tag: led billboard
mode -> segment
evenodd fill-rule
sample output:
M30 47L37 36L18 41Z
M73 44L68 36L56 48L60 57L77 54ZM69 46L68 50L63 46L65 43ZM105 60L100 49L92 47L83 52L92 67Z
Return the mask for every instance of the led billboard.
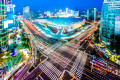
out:
M6 20L8 21L4 21L4 27L3 25L4 29L8 28L11 23L12 25L14 21L12 20Z

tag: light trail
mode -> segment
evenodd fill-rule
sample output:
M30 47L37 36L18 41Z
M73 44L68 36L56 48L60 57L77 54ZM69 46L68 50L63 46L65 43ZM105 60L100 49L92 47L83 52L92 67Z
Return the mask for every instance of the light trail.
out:
M80 43L81 45L81 41L82 42L93 34L93 32L97 30L98 28L99 27L95 27L93 30L88 33L88 35L78 42L75 46L76 48Z

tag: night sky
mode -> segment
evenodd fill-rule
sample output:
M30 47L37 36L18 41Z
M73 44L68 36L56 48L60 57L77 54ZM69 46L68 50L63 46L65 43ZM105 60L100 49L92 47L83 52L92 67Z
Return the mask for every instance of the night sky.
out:
M13 0L13 4L17 5L16 6L15 11L22 11L22 7L25 6L30 6L31 11L32 10L37 10L35 11L39 10L44 11L50 10L48 11L54 11L54 9L61 9L65 10L65 8L73 9L73 10L77 9L81 10L85 10L93 8L98 8L96 9L101 10L102 5L103 1L104 0Z

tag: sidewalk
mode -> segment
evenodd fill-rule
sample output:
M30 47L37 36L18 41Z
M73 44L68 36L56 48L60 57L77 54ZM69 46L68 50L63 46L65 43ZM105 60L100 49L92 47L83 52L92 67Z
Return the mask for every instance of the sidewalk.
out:
M23 62L19 64L20 65L14 66L16 67L12 69L4 75L4 77L5 75L4 80L6 80L18 69L25 63Z

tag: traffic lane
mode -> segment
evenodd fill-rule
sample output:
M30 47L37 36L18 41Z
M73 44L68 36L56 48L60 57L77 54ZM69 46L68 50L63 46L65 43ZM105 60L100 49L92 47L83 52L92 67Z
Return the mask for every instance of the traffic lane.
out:
M44 73L43 72L40 76L45 80L50 80L50 78Z
M76 78L67 71L65 71L60 80L79 80Z
M83 76L82 78L81 76L81 80L85 80L84 79L84 75L88 76L86 77L89 78L93 80L104 80L102 79L95 74L94 74L91 72L85 69L83 71L82 77Z
M34 80L42 71L38 66L31 74L27 76L24 80Z
M62 46L57 50L56 50L58 53L65 57L69 59L71 59L74 55L76 53L73 48L70 48L66 46Z
M98 75L114 80L113 79L119 80L120 78L120 77L112 73L107 71L106 75L105 73L102 73ZM89 69L90 71L91 69L91 65L90 60L91 62L91 57L88 57L87 64L86 62L85 68ZM93 72L97 74L95 71ZM98 68L102 69L101 67ZM100 66L101 66L101 65L100 64ZM105 70L103 70L103 71L104 71Z
M86 80L90 80L88 79L92 80L90 79L94 80L98 80L102 77L99 77L97 73L91 71L91 65L90 60L91 62L91 57L88 56L86 63L84 67L83 74L82 76L84 76L80 79L83 80L84 80L85 77ZM97 74L97 75L96 76L96 74ZM102 76L102 75L101 74L101 76ZM99 79L97 79L97 78L98 78Z
M57 63L53 60L49 58L46 60L54 65L52 66L54 66L59 70L62 72L63 70L64 72L64 68L58 63Z
M70 71L77 57L78 56L74 56L71 60L69 64L67 65L66 70Z
M84 51L89 54L92 53L92 52L94 48L92 47L91 46L88 42L86 43L81 47L80 46L79 50Z
M107 75L106 77L104 73L104 75L100 74L96 73L98 72L91 71L91 68L92 64L90 63L91 59L91 57L88 57L86 64L85 63L84 73L89 73L91 75L86 75L89 76L94 75L94 78L101 78L103 77L104 78L108 80L108 79ZM90 72L88 72L88 71L89 71ZM111 79L112 79L112 78L111 77ZM100 77L100 76L101 76L101 77Z
M43 54L39 52L38 54L37 52L37 57L35 63L35 65L36 67L47 58L47 57L43 55Z
M94 79L89 75L85 73L83 73L81 79L82 80L96 80Z
M30 64L27 64L27 65L20 75L19 74L18 80L21 80L22 78L26 73L30 67L31 66L31 62Z

